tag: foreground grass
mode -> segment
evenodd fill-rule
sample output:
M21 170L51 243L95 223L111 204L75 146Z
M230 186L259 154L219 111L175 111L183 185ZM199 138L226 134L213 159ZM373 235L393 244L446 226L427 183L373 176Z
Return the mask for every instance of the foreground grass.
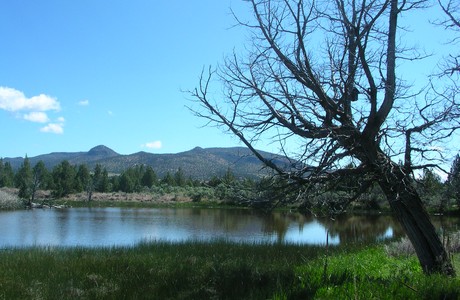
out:
M460 279L423 275L415 257L388 257L382 245L362 247L331 248L326 259L324 248L292 245L243 245L218 241L213 243L190 242L179 244L162 243L144 244L129 248L106 248L96 249L74 248L33 248L0 250L0 299L217 299L408 299L458 299L460 295ZM460 268L460 260L456 257L456 268Z
M216 298L220 299L245 298L263 299L268 298L276 292L296 282L294 268L303 262L302 255L309 252L299 246L288 246L236 245L223 242L209 243L190 242L176 245L165 243L139 245L133 248L90 249L74 248L64 249L42 248L5 250L0 252L0 298L9 299L71 299L75 298L98 299L203 299Z
M408 256L392 257L388 256L383 246L373 246L354 251L347 250L335 254L328 259L325 268L325 260L315 260L311 263L298 267L295 272L301 277L301 290L308 292L317 299L460 299L460 278L448 278L438 275L427 276L423 273L416 257L412 255ZM458 271L460 265L460 256L456 255L453 263Z

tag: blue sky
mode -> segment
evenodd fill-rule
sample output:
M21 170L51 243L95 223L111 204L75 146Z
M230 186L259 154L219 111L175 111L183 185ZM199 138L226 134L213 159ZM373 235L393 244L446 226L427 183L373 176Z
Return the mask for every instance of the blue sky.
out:
M219 63L225 55L244 44L248 36L243 28L231 28L235 22L229 11L231 6L240 15L247 15L247 5L237 0L131 0L80 0L76 1L48 0L16 0L0 2L0 35L2 42L0 49L0 122L1 147L0 157L30 156L59 151L86 151L96 145L103 144L122 154L144 151L156 153L174 153L191 149L196 146L207 147L223 147L241 145L235 138L214 127L203 127L205 121L194 116L186 107L190 102L184 90L195 88L202 68ZM409 34L415 42L429 49L445 41L446 35L428 25L427 12L421 12L411 19L402 20L416 29ZM409 81L416 81L418 75L431 73L442 51L438 51L430 62L411 68L407 75Z
M196 146L208 147L239 145L234 137L224 135L216 128L202 128L204 121L195 117L185 106L190 104L187 93L182 92L196 86L202 68L217 63L246 37L241 30L231 28L234 23L229 8L236 6L232 1L218 0L181 1L175 0L122 0L80 0L76 1L42 0L1 1L0 8L0 35L3 41L0 50L0 91L7 103L0 108L0 130L2 138L0 157L31 156L54 151L84 151L103 143L123 155L139 151L162 152L176 152L188 150Z

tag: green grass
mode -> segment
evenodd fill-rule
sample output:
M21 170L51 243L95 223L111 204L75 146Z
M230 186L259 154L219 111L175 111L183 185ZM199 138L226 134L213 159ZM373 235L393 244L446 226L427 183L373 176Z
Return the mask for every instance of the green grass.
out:
M359 250L345 251L335 254L327 258L327 266L325 267L326 256L321 260L316 260L308 264L298 267L296 272L301 278L301 288L310 296L314 295L316 299L460 299L460 280L456 278L447 278L443 276L435 275L428 276L423 273L416 257L412 255L408 256L392 257L387 255L383 246L369 246ZM454 261L456 269L460 269L460 256L456 255Z
M18 249L0 251L0 299L72 299L76 298L97 299L221 299L250 298L261 299L268 298L284 286L290 286L295 280L294 267L303 261L302 256L305 251L301 246L236 245L224 242L206 243L190 242L176 245L165 243L139 245L133 248L110 248L92 249L72 248L66 249L44 248Z
M216 241L212 243L196 242L186 242L179 244L162 243L142 244L134 247L116 248L29 248L0 250L0 299L234 299L430 299L457 299L460 295L460 283L458 279L423 275L415 257L396 258L387 256L383 245L331 248L325 265L326 258L324 248L293 245L234 244L223 241ZM458 270L460 263L458 255L455 262Z

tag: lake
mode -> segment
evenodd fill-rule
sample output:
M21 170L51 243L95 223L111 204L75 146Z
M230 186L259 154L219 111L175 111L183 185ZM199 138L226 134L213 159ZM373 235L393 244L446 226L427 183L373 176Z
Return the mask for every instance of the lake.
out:
M261 211L240 209L171 208L70 208L68 209L43 209L0 212L0 248L32 246L80 246L87 247L110 246L131 246L140 242L159 241L179 242L193 240L210 241L220 239L237 242L258 243L292 243L314 245L325 244L329 233L329 244L336 244L363 241L373 241L402 236L402 230L390 216L344 216L334 220L303 215L295 212L274 212L266 213ZM450 226L459 227L458 218L448 222Z

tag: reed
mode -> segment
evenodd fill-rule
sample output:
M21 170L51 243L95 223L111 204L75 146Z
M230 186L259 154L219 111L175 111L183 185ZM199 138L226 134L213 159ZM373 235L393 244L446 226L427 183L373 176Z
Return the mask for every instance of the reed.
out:
M460 296L460 282L456 279L424 275L419 268L415 257L391 257L386 254L383 245L367 246L330 247L328 253L328 266L324 277L325 248L296 245L268 244L237 244L219 240L211 242L190 241L177 244L162 242L143 243L130 247L96 248L66 248L42 247L7 249L0 250L0 299L234 299L342 299L346 298L365 299L377 298L382 299L404 298L419 299L426 295ZM455 264L460 267L458 259Z

